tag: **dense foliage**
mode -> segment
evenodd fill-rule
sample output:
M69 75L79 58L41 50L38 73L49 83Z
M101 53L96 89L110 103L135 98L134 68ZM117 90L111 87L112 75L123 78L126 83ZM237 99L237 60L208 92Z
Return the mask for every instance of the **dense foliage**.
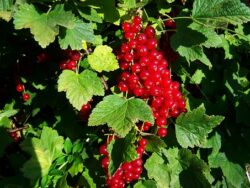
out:
M79 1L71 0L0 0L0 187L7 188L38 187L56 187L60 188L75 187L105 187L120 188L124 187L147 188L187 187L202 188L212 187L245 188L250 187L250 123L250 65L248 61L250 52L250 10L248 1L238 0L86 0Z

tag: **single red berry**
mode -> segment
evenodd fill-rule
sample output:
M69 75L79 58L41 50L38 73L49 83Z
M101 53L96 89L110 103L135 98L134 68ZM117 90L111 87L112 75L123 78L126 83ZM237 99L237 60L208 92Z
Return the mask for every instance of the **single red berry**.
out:
M119 88L121 92L127 92L128 91L128 87L126 83L125 82L121 82L118 84L118 88Z
M125 32L129 32L131 28L131 24L127 22L123 22L122 25L122 30Z
M142 20L140 16L135 16L133 19L133 23L136 25L140 25L142 22Z
M147 26L144 31L145 35L149 38L153 38L155 35L155 29L151 26Z
M167 134L167 129L162 127L158 129L157 134L161 137L165 137Z
M99 154L102 155L108 155L107 148L107 144L104 144L100 146L99 150Z
M147 143L148 143L147 139L143 138L141 138L139 142L139 145L142 147L146 147Z
M17 92L23 92L25 88L23 84L17 84L16 89Z
M109 158L108 157L104 157L101 162L102 164L102 168L107 169L109 164Z
M24 93L22 97L25 102L29 100L30 99L30 95L28 93Z

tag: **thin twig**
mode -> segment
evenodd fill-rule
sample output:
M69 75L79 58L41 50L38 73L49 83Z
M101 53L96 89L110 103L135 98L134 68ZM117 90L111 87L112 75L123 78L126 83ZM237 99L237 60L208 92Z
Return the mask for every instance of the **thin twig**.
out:
M24 129L30 128L28 127L30 126L26 125L25 126L13 129L7 130L7 132L11 133L23 130Z

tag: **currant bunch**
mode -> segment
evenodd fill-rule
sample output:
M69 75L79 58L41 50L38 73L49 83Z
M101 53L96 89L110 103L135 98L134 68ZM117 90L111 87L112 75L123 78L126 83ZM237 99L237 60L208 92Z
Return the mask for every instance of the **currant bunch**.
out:
M81 55L79 51L75 50L70 50L68 49L63 52L65 58L60 63L60 69L64 70L66 69L75 71L77 67L77 62L81 59Z
M19 142L21 140L20 133L19 135L17 131L14 132L9 132L10 137L12 138L14 142Z
M138 143L137 151L138 157L138 158L130 162L125 162L122 164L120 166L112 176L111 177L108 173L109 160L110 161L109 155L107 151L107 145L108 143L101 145L99 149L99 153L105 157L102 160L102 167L105 171L107 176L107 180L106 183L108 187L113 188L124 188L126 184L126 183L130 183L135 180L138 180L143 170L143 162L142 157L145 151L145 148L147 144L147 140L143 138L141 138Z
M167 119L172 117L176 118L180 113L185 112L185 108L186 104L184 99L180 90L180 85L178 82L171 79L171 73L168 67L168 62L163 53L157 49L158 42L155 36L155 29L151 26L147 26L144 30L142 27L142 20L139 16L135 16L131 22L122 22L122 29L124 33L125 42L123 43L118 51L117 56L122 71L118 85L121 92L127 92L131 95L147 100L153 112L158 130L157 134L162 137L167 136L167 131L166 127L168 123ZM141 126L144 131L149 130L152 125L146 122Z

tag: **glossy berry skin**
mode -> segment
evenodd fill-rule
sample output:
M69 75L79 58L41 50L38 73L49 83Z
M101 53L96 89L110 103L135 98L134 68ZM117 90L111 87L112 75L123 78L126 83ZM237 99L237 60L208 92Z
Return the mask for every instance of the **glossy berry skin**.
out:
M30 99L30 95L28 93L24 93L22 97L23 98L23 102L24 100L25 102L29 100Z
M23 92L25 88L23 84L17 84L16 87L16 91L19 92Z
M158 136L163 137L167 136L167 129L165 128L159 128L157 132Z

